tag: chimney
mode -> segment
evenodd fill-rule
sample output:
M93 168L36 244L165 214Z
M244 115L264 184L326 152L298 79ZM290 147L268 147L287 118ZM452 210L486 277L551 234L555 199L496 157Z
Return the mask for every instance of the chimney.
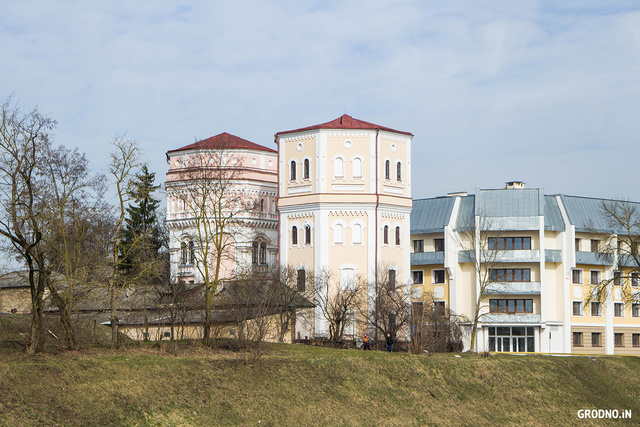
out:
M510 182L506 182L505 185L504 189L521 189L525 188L525 183L522 181L508 181Z
M452 192L447 194L447 196L453 197L454 196L463 196L461 197L467 196L467 192L465 191L460 191L458 192Z

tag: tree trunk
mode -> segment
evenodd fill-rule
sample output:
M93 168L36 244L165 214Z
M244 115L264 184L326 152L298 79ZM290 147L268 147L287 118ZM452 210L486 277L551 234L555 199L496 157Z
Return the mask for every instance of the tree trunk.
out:
M116 296L115 291L113 284L110 288L110 320L112 335L112 348L120 348L119 331L119 320L117 316Z

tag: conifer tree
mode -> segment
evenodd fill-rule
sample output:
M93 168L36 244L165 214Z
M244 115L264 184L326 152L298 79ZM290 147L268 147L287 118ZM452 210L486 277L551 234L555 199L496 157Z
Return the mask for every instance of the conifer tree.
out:
M134 273L133 269L146 270L144 264L156 258L162 247L162 233L158 224L157 211L159 200L153 197L153 193L161 186L154 185L155 173L151 173L146 165L143 165L131 184L129 195L133 203L126 208L125 226L122 232L120 249L121 267L127 273Z

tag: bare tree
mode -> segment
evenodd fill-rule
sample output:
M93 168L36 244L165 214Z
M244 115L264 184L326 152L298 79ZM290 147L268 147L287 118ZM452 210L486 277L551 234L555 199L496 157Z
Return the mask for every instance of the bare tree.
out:
M127 280L134 282L135 278L125 276L122 266L122 234L126 212L125 205L129 201L131 180L139 163L139 150L135 141L118 136L112 142L114 149L110 156L109 173L114 181L117 196L116 217L113 236L111 243L111 271L106 284L109 296L110 314L110 320L112 331L112 346L116 348L120 347L118 309L117 304L118 298L127 286Z
M595 220L602 220L601 224L591 223L590 230L599 242L597 256L613 266L614 273L613 277L604 279L596 283L591 283L592 289L585 299L585 303L596 302L604 303L612 294L616 286L621 290L621 300L627 303L640 303L640 204L632 202L619 200L603 200L600 207L601 217Z
M42 214L36 209L38 188L35 186L39 152L50 145L49 133L54 127L56 122L44 116L35 109L26 114L21 112L9 97L1 106L0 141L0 200L4 211L0 217L0 235L7 239L11 249L15 253L25 262L28 272L28 278L31 294L31 314L32 318L27 353L34 354L41 351L44 343L43 328L43 299L47 280L45 272L44 253L41 249L42 243Z
M478 324L481 318L488 314L489 305L485 302L488 295L501 292L496 282L504 281L500 274L498 267L502 259L504 248L500 246L500 237L502 229L494 219L481 213L471 218L458 230L457 238L460 249L459 253L464 262L472 265L476 283L475 290L475 297L470 318L471 328L471 339L470 348L474 350Z
M170 196L178 200L183 206L195 230L193 237L195 244L193 254L196 268L202 282L205 295L205 314L203 342L206 346L211 344L212 311L216 295L222 280L228 280L232 277L225 277L224 266L225 261L232 259L235 242L232 234L243 213L256 208L253 201L244 200L233 191L238 188L237 180L242 177L241 161L233 157L229 151L224 148L218 148L196 153L185 162L184 169L180 171L178 180L167 183L167 191Z
M310 275L310 280L314 287L314 302L319 309L321 314L328 324L328 333L330 341L335 344L340 342L345 334L345 327L352 326L355 321L356 310L361 299L358 285L358 279L354 277L350 283L342 284L342 286L334 281L331 272L324 270L314 275Z
M71 322L71 314L77 301L88 289L86 285L90 280L95 267L105 254L102 248L94 242L101 240L98 234L104 231L96 217L102 217L108 213L108 208L102 201L105 187L101 175L90 176L88 166L88 162L84 154L61 146L56 148L47 147L40 159L40 170L38 184L49 191L41 192L38 206L45 219L44 234L47 270L61 274L63 277L47 274L47 287L58 310L63 328L63 339L67 348L73 349L77 346L76 337Z
M438 304L433 295L429 293L425 297L423 301L412 303L411 324L411 351L415 353L421 352L425 350L429 352L441 352L462 351L462 340L463 332L461 324L465 319L461 318L453 313L442 305Z
M372 329L375 337L390 335L396 340L399 332L407 327L411 318L411 307L409 293L407 286L396 283L395 275L380 273L371 285L362 281L359 287L361 290L358 294L361 300L357 304L359 315L366 320L367 329ZM378 272L388 272L387 268L379 267ZM368 292L369 288L373 292Z
M274 305L275 310L276 308L278 341L283 343L287 332L291 332L291 342L296 338L293 335L297 319L297 314L300 309L309 309L314 307L308 298L312 299L312 293L306 285L304 290L298 290L298 271L291 266L281 266L280 268L272 269L268 274L269 278L273 283L277 283L280 285L274 288L274 301L278 301L278 305Z

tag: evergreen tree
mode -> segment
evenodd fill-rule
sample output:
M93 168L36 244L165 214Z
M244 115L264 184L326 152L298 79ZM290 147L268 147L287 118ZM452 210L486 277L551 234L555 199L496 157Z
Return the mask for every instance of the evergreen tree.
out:
M149 263L153 263L158 258L162 245L162 233L158 224L157 211L159 200L153 197L153 193L161 186L154 185L155 173L149 172L148 167L144 164L131 184L129 195L133 202L126 209L125 227L122 232L120 257L122 269L129 273L137 273L147 270Z

